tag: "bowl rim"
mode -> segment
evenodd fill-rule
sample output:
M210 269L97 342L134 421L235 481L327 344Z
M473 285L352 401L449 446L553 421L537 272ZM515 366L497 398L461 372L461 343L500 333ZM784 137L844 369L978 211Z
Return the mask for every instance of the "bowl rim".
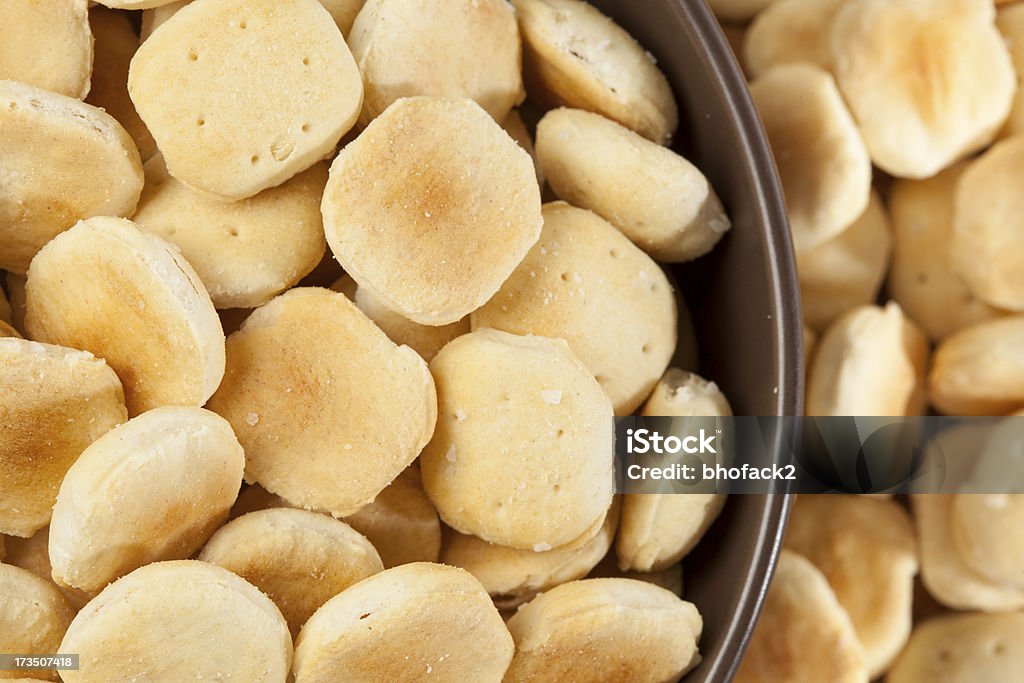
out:
M722 85L720 94L741 142L738 152L748 173L754 178L756 216L767 234L766 246L772 308L776 313L773 322L773 340L779 350L774 369L774 381L777 388L775 411L778 416L798 416L803 414L804 374L802 319L795 258L780 180L765 132L736 57L717 20L704 0L671 0L669 4L684 22L692 26L707 68ZM792 500L787 484L778 493L766 495L753 549L756 560L744 580L737 614L730 621L723 636L720 656L704 671L705 681L731 681L735 675L760 614L781 548ZM780 429L774 434L773 447L777 453L793 447L795 436Z

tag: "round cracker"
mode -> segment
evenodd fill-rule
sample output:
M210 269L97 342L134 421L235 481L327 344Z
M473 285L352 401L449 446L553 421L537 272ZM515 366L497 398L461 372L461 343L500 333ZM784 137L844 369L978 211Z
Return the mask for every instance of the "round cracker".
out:
M58 488L68 470L86 447L109 430L128 419L121 383L108 365L87 352L12 338L2 338L0 342L0 384L5 388L0 394L0 533L28 537L49 523Z
M320 0L320 2L331 15L343 35L348 34L357 15L366 0ZM152 9L143 11L141 25L141 40L145 40L155 30L188 3L192 0L172 0Z
M221 382L225 363L223 330L208 294L196 274L174 245L156 236L142 232L129 220L101 217L84 220L49 243L33 261L26 287L26 324L31 338L89 351L106 360L122 380L129 413L134 416L153 408L166 405L202 406Z
M385 568L416 562L438 562L441 546L441 527L436 510L424 491L419 467L414 464L402 472L368 504L355 513L344 518L345 522L360 533L366 536L379 552Z
M367 539L344 523L319 513L289 508L273 508L243 515L217 530L196 558L225 568L247 580L271 598L281 611L294 637L312 614L324 603L358 581L383 570L380 556Z
M50 655L63 651L58 648L62 638L74 616L74 612L57 589L49 582L26 570L5 564L0 564L0 648L4 653L17 654L23 656ZM39 670L32 672L48 680L58 680L56 671ZM14 677L14 671L0 672L0 678Z
M524 74L531 97L551 106L568 106L601 114L660 144L670 143L678 125L678 108L668 80L655 64L656 60L625 30L593 6L581 0L513 0L523 41Z
M249 308L261 305L295 284L317 266L326 250L319 206L327 179L327 165L319 163L280 185L238 202L227 203L210 198L191 189L171 176L159 156L145 163L146 182L134 220L142 230L154 233L177 245L202 280L217 308Z
M205 0L182 7L141 45L131 64L127 86L137 110L152 133L172 175L193 188L230 200L242 199L279 184L328 155L356 120L362 103L362 84L355 62L330 14L315 0L285 0L253 4L245 0ZM253 54L264 54L265 58L253 59Z
M786 547L811 561L825 576L832 588L840 605L847 611L858 639L864 647L869 678L874 679L886 671L906 643L911 631L914 578L918 569L914 532L910 518L899 504L891 500L873 500L858 496L822 495L799 496L790 515L785 541Z
M1008 51L994 25L995 10L992 2L964 2L960 0L860 0L844 4L835 17L831 32L833 72L876 166L896 177L927 178L970 153L990 143L1008 115L1017 83Z
M938 341L961 329L1003 315L1002 311L990 306L977 298L954 268L952 248L956 185L966 165L957 164L926 180L898 180L891 186L888 203L893 231L893 252L887 287L889 293L932 339ZM978 255L972 246L972 255Z
M353 514L341 520L367 538L378 552L385 568L416 562L438 562L441 547L442 533L437 512L423 490L418 464L414 463L400 474L369 503ZM279 507L295 507L290 502L256 485L250 485L243 490L232 509L231 516L235 518L253 511Z
M470 321L468 317L447 325L437 326L422 325L412 321L382 305L368 290L357 286L354 296L354 301L361 311L382 329L389 338L397 344L409 346L423 357L428 362L449 342L457 337L470 332Z
M128 15L97 6L90 11L89 22L96 41L91 88L86 102L104 110L116 119L134 140L143 162L157 152L155 141L136 111L127 91L127 81L130 62L139 45L139 38Z
M94 216L128 216L135 210L143 182L141 161L133 140L114 118L97 108L67 97L12 81L0 81L0 165L4 170L4 182L0 187L0 243L5 244L0 256L0 268L24 275L36 253L53 238L82 219Z
M360 126L366 126L399 98L419 96L474 100L497 121L502 121L525 96L521 74L521 46L514 11L505 0L369 0L359 13L347 39L363 77L365 99L360 119Z
M995 583L1009 585L1024 591L1024 553L1022 549L1022 530L1024 526L1024 496L1009 494L983 494L979 495L959 495L953 499L951 511L953 541L965 563L977 573ZM1009 476L1002 467L1001 476Z
M810 249L835 237L852 224L868 207L872 173L871 164L866 147L831 75L819 67L806 63L782 64L769 70L751 84L751 95L758 110L775 158L784 192L794 245L798 252ZM799 100L801 107L792 106Z
M827 70L831 68L832 58L830 35L832 22L838 10L847 0L776 0L754 18L744 36L742 53L746 68L752 78L756 78L773 67L783 64L799 62L811 63Z
M75 612L81 609L95 595L66 586L59 585L53 579L48 550L49 528L44 527L28 538L6 537L6 556L2 558L5 563L28 570L50 583L58 589Z
M887 683L1002 683L1017 679L1024 668L1024 614L987 615L977 614L960 614L931 619L916 627L908 645L886 679Z
M889 265L892 241L888 215L877 192L872 190L868 207L856 221L837 236L815 247L797 254L797 260L802 310L805 323L820 331L846 311L876 302Z
M506 683L547 680L599 683L613 679L640 683L654 683L677 680L700 661L697 645L702 629L702 619L694 605L683 601L669 591L649 583L629 579L608 578L573 581L554 588L525 605L509 620L508 625L516 644L516 653L505 679Z
M607 395L563 341L533 336L517 336L486 328L458 338L443 349L430 364L437 385L439 411L436 432L421 456L423 484L444 522L457 530L500 545L542 552L574 541L590 529L598 529L612 501L612 410Z
M93 66L93 39L90 26L87 0L4 0L4 18L0 25L0 79L9 79L74 98L83 99L90 92L90 76Z
M583 110L562 108L547 113L537 126L537 154L547 182L558 196L574 205L594 212L614 225L649 255L662 262L680 262L692 260L709 252L732 226L719 199L701 171L680 155L648 140L611 120Z
M591 213L559 201L543 206L544 228L540 239L494 297L470 317L474 329L493 328L517 334L531 334L564 339L592 373L611 400L617 415L628 415L643 403L669 364L677 344L677 311L671 285L657 264L608 223Z
M848 615L837 600L824 575L806 559L790 551L782 550L761 614L734 680L738 683L753 683L763 681L785 681L789 683L865 683L869 680L864 652Z
M396 347L345 295L317 288L293 289L254 311L227 343L227 369L222 385L207 406L230 421L246 452L246 478L302 507L325 510L338 517L352 514L368 503L413 461L433 433L436 416L436 397L433 380L424 361L408 347Z
M808 380L806 414L817 416L895 416L920 414L924 407L922 394L923 380L928 354L927 342L917 326L907 318L897 304L891 302L884 307L864 306L849 311L832 323L819 340Z
M691 417L732 416L733 412L727 399L716 383L705 379L694 373L672 367L667 370L657 384L643 407L641 416Z
M475 576L495 600L511 599L517 603L556 586L583 577L601 561L611 547L618 525L620 507L617 498L605 516L599 533L577 548L558 548L543 552L510 548L489 543L476 537L462 534L447 528L442 548L441 559L444 564L461 567Z
M937 601L952 609L977 609L987 611L1004 611L1024 608L1024 592L1011 585L995 583L974 571L965 561L956 547L953 538L952 495L918 494L911 497L921 554L921 571L923 584ZM963 450L975 447L980 434L975 431L959 430L959 434L952 436L945 432L939 436L944 439L943 448L954 454L958 443Z
M1024 405L1024 313L986 321L965 328L946 338L936 349L928 378L929 400L939 412L951 415L1004 415Z
M368 683L387 680L417 680L424 678L441 683L459 683L463 681L500 682L513 655L513 642L500 616L480 583L467 572L457 568L425 563L414 563L387 570L363 581L330 600L309 619L296 641L294 674L296 683L324 683L337 680L339 670L343 671L345 680L352 683Z
M726 494L634 494L624 496L622 516L615 548L621 570L658 571L678 562L694 548L720 513L726 501Z
M435 325L454 323L486 302L509 276L539 236L542 226L540 195L530 157L473 101L419 97L400 100L371 123L356 140L345 147L334 161L322 206L327 240L336 258L352 277L386 307L420 324Z
M152 562L187 558L197 551L224 521L241 485L245 454L226 421L215 414L199 408L169 407L154 409L114 429L89 446L69 470L60 487L49 532L49 553L55 581L84 591L96 591L121 576Z
M0 319L0 337L22 338L16 329L10 324Z
M681 560L696 546L720 513L726 501L724 494L655 494L625 495L622 520L616 543L616 552L620 568L625 571L661 571ZM728 401L717 385L689 372L670 367L656 387L640 413L647 416L694 417L731 416L733 412Z
M947 246L953 267L974 294L990 305L1016 311L1024 311L1024 226L1019 217L1024 206L1018 192L1019 184L1024 181L1024 136L1015 136L998 143L984 154L967 165L956 184L952 238Z
M230 680L272 683L286 680L292 660L292 644L286 623L277 607L255 587L225 569L203 562L185 560L153 563L139 569L108 586L76 615L57 651L80 654L80 670L61 672L65 683L85 683L90 681L143 680L153 683L170 683L183 680Z

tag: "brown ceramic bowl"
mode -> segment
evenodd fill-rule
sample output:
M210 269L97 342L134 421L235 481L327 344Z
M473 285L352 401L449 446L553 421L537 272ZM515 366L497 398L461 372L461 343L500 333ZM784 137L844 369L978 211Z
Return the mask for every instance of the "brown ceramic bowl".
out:
M802 357L798 286L781 191L770 152L743 77L715 19L702 0L590 0L635 36L655 57L672 84L680 104L681 123L674 147L704 171L721 197L735 226L711 255L694 264L671 269L692 311L700 349L700 371L721 385L738 415L797 415L802 413ZM784 495L732 495L720 519L685 563L686 597L697 604L705 620L701 665L685 678L687 683L731 681L758 615L776 558L789 507ZM772 440L778 458L787 444L781 431Z

